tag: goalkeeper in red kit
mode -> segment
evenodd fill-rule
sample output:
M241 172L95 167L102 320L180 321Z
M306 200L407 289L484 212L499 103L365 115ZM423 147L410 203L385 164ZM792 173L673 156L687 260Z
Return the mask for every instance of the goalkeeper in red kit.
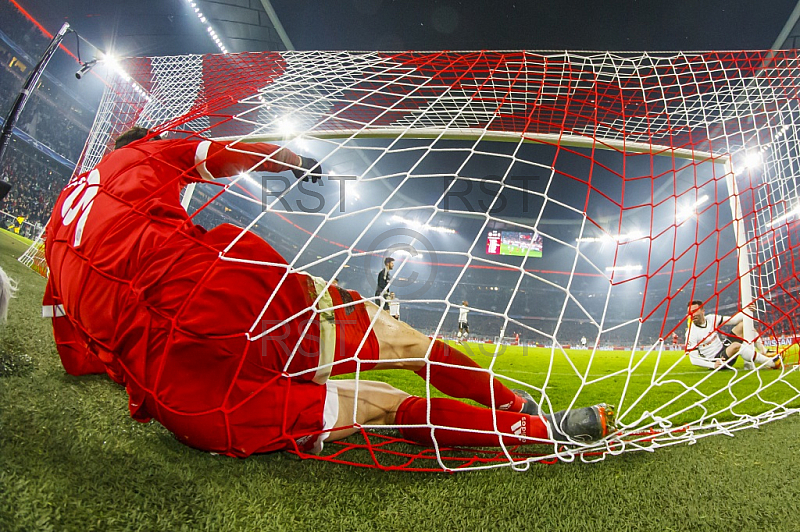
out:
M44 315L52 317L58 351L67 372L76 375L104 372L127 389L131 416L140 421L155 418L190 447L236 456L279 450L319 451L324 441L348 436L366 425L397 425L406 439L429 445L433 439L429 423L436 426L435 440L444 446L487 446L598 440L610 434L613 414L606 404L544 415L528 393L509 389L464 354L397 321L354 291L345 290L293 269L267 242L250 232L226 223L209 230L194 224L180 203L180 191L188 184L248 172L293 172L297 178L316 181L323 176L319 162L273 144L212 141L192 138L163 140L144 128L133 128L119 137L114 148L90 173L73 177L58 198L47 228L45 252L50 271L44 304ZM415 372L449 397L471 399L487 408L472 406L454 399L415 397L382 382L328 379L360 369L407 369Z

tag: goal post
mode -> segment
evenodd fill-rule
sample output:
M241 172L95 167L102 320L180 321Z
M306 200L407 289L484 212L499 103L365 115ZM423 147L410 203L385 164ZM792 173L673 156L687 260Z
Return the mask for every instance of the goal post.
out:
M199 182L183 192L182 203L194 222L209 228L227 222L265 239L288 262L288 268L372 297L384 257L396 259L389 288L403 304L402 320L433 338L453 336L461 302L469 301L470 338L494 338L494 345L516 345L515 331L531 347L524 350L459 347L494 374L540 400L546 412L602 401L616 404L620 431L604 441L563 449L551 446L495 451L446 449L436 443L426 451L410 450L401 438L365 429L362 440L325 444L338 460L402 469L473 469L555 459L596 460L625 451L647 450L747 428L798 413L800 399L796 349L784 348L786 366L778 371L736 369L729 374L693 366L681 351L664 348L686 332L686 302L697 299L707 302L707 313L732 315L754 303L758 311L745 318L745 338L799 336L800 285L797 274L800 257L800 149L796 127L800 113L797 51L648 53L508 52L275 52L129 59L120 63L131 78L111 77L79 167L86 173L108 152L115 136L133 125L146 126L167 137L231 142L230 150L245 149L250 142L271 142L321 162L326 178L313 184L242 168L240 174L214 183ZM408 393L432 394L427 380ZM235 241L220 256L237 261ZM750 152L760 153L760 161L746 160ZM355 376L369 381L368 370Z
M751 254L738 187L732 164L727 160L725 167L727 176L726 181L732 215L734 221L733 229L736 236L737 258L737 271L739 279L739 289L741 300L741 308L746 309L755 303L753 277L751 271L752 266L750 260ZM745 315L743 319L743 327L744 339L749 342L753 342L756 337L753 316L754 312Z
M49 274L44 251L44 235L45 229L42 228L33 241L22 255L17 260L35 272L46 278Z

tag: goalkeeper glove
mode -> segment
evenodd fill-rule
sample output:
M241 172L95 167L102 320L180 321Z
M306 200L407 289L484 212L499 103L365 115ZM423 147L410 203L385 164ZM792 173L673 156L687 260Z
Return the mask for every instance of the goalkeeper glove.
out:
M322 178L322 168L319 162L312 158L304 157L300 156L301 161L299 166L301 168L293 168L292 171L296 178L306 181L311 180L314 184Z

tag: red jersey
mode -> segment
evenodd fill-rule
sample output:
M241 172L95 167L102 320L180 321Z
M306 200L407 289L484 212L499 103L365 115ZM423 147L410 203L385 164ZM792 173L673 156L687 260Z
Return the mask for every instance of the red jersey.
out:
M188 183L212 177L233 176L245 171L284 171L297 161L296 154L269 144L235 144L190 140L139 141L109 153L89 174L74 177L59 196L47 228L45 252L50 271L44 305L53 317L57 348L67 371L73 374L105 372L128 388L131 414L140 421L155 417L189 445L240 456L282 447L263 435L252 437L253 413L283 408L289 383L282 375L314 369L319 348L319 320L313 310L313 291L305 275L291 273L284 259L258 236L226 224L209 231L192 223L180 202L180 190ZM298 407L324 399L324 385L318 393L305 394ZM291 432L293 420L289 418L274 437Z

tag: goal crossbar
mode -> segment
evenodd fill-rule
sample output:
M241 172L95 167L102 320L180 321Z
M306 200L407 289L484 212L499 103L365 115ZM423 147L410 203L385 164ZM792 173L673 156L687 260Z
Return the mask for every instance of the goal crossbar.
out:
M369 128L359 129L313 130L302 133L304 138L324 140L345 139L429 139L507 142L523 142L591 149L602 149L616 151L622 153L637 153L678 158L700 163L712 160L716 163L727 164L730 159L729 154L718 154L692 149L678 148L650 143L567 134L539 134L499 131L474 128L444 128L426 127L401 129L395 128ZM243 136L233 136L213 137L218 141L269 142L285 141L295 137L272 132L248 134Z

